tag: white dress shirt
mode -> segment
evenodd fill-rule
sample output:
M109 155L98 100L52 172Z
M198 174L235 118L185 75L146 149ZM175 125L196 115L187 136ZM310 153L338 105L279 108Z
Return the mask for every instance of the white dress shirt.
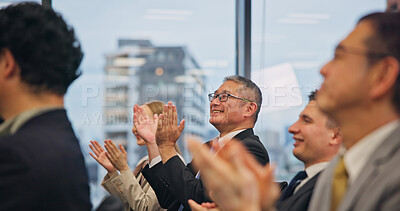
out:
M329 163L330 162L322 162L310 166L305 169L306 173L307 173L307 177L303 180L300 183L295 189L294 192L295 193L310 180L316 175L320 172L326 168Z

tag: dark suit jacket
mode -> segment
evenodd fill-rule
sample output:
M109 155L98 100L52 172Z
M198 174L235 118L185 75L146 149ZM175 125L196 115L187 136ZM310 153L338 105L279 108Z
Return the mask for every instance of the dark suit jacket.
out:
M90 198L87 174L84 161L78 141L73 131L65 110L60 109L44 113L29 120L13 135L7 136L0 138L0 210L4 211L11 210L52 210L87 211L91 210Z
M174 156L163 165L161 162L149 169L147 165L142 172L146 179L154 190L162 207L171 210L178 210L182 203L186 211L191 209L187 203L188 199L193 199L198 203L211 201L210 200L207 193L201 181L195 178L197 172L192 167L191 163L185 166L178 156ZM250 153L254 155L258 162L265 166L269 161L269 156L264 146L259 140L258 136L254 135L253 129L249 128L233 137L243 143Z
M294 194L288 198L284 200L278 200L277 205L277 210L280 211L307 211L313 192L313 190L320 173L318 173L306 183Z

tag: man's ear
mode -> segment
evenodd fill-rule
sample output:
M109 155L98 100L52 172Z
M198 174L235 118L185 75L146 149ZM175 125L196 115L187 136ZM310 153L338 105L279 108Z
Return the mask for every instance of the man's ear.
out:
M256 103L252 102L251 102L246 105L245 116L253 116L253 114L257 111L257 107L258 107Z
M371 91L370 94L373 99L379 98L383 96L391 90L395 84L398 76L399 74L399 61L393 57L387 57L381 60L379 65L378 63L376 69L374 72L370 73L372 74L370 79L372 83Z
M13 76L17 73L17 68L18 66L16 62L14 57L9 49L4 49L0 50L0 76L5 78L9 78Z
M328 142L332 145L336 145L341 144L342 140L342 136L341 131L339 127L337 127L333 129L332 132L332 136L330 141Z

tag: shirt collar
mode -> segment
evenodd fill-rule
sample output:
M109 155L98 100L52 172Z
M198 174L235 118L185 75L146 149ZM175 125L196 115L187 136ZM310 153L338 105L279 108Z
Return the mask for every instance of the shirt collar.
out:
M346 170L349 175L349 184L353 184L353 183L360 173L366 164L373 153L385 140L400 124L400 120L394 120L380 127L363 138L348 150L342 147L339 154L344 156L344 161L346 168Z
M322 163L318 163L310 166L305 169L305 170L307 174L307 178L311 178L313 177L321 171L326 168L329 163L330 162L320 162Z
M233 131L227 134L222 137L218 136L219 137L218 142L221 149L229 140L230 140L238 134L243 131L247 129L243 129L241 130Z
M7 120L0 125L0 137L11 135L15 134L26 122L35 117L39 115L47 112L53 110L62 109L64 108L59 106L55 107L53 106L51 107L45 107L28 110L23 112L12 118Z

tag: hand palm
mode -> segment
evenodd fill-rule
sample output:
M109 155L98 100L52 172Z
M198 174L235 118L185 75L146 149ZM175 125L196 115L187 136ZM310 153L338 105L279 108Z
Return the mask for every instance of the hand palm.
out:
M145 141L150 142L150 143L155 142L155 134L157 129L157 125L156 122L153 121L149 118L147 117L139 121L139 124L135 125L139 134Z

